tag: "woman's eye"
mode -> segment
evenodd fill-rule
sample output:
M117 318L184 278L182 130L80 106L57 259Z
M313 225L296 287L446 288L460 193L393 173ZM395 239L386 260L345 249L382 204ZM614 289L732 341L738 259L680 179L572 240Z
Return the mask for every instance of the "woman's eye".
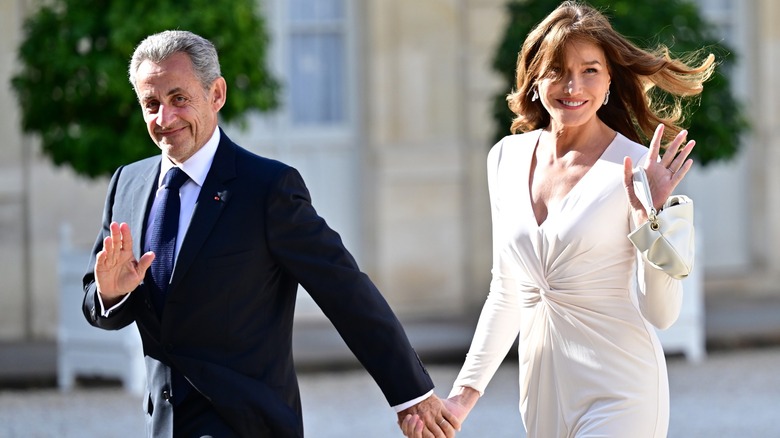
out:
M561 69L556 67L552 68L548 69L544 76L551 79L555 79L561 76Z

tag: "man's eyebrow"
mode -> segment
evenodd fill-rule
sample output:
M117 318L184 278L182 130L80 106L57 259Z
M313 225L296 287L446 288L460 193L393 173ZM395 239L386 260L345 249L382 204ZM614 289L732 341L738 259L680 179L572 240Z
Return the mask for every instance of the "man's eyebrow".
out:
M166 96L169 96L183 92L181 87L176 87L172 89L165 93ZM153 93L148 93L148 94L141 96L141 100L143 101L155 98Z

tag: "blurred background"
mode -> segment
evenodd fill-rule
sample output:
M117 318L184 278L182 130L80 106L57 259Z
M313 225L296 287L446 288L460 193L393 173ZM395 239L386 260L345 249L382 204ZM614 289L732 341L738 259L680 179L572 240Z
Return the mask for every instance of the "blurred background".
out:
M0 388L75 388L92 377L120 383L130 392L139 391L138 338L132 329L108 334L87 327L80 314L80 278L100 223L108 178L116 165L159 152L146 134L125 70L134 46L148 33L169 28L190 29L216 42L228 84L228 103L222 126L233 140L256 153L284 161L300 169L312 193L315 207L337 231L409 330L411 340L427 363L457 363L463 358L491 276L490 218L485 169L487 150L509 130L502 99L511 89L515 57L529 27L555 8L557 1L455 0L291 0L195 1L184 9L174 1L0 0L0 171ZM773 0L591 1L612 18L616 28L646 48L662 42L683 53L701 46L714 53L722 65L691 118L691 137L699 141L697 163L679 190L696 200L698 258L695 273L686 283L685 308L677 325L660 335L668 353L691 363L707 362L708 352L780 345L780 172L780 87L775 86L780 70L780 3ZM296 356L302 371L355 367L354 360L304 291L300 294L296 319Z

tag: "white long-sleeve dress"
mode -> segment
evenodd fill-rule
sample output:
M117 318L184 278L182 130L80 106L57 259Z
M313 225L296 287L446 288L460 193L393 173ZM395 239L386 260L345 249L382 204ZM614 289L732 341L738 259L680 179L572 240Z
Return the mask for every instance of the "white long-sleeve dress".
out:
M649 150L618 133L601 157L559 203L548 206L548 217L538 226L531 204L529 186L530 165L541 130L507 137L493 147L488 157L488 177L493 219L493 255L492 282L468 355L454 386L469 386L482 393L519 335L520 409L529 438L582 437L666 437L669 409L668 383L664 354L652 325L665 329L677 319L682 301L681 283L647 264L626 237L634 228L623 184L623 157L630 156L637 165Z

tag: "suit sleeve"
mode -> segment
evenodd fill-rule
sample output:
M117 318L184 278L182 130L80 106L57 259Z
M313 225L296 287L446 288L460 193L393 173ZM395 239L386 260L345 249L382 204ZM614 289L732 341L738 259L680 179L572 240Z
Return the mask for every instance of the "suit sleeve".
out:
M109 227L112 220L112 211L119 178L122 168L118 168L110 181L104 208L101 228L91 252L90 259L83 279L84 299L82 303L82 310L88 322L93 326L109 330L118 330L125 327L133 322L133 318L129 309L129 300L124 300L122 304L112 311L109 317L101 316L101 305L98 299L98 294L94 274L97 253L102 250L103 241L110 233Z
M411 346L401 325L386 301L367 275L360 271L354 259L344 246L339 235L317 214L311 203L310 196L300 175L295 169L287 168L281 172L269 197L267 208L267 237L271 253L286 270L292 274L311 296L332 323L351 350L377 383L391 405L398 405L425 394L433 388L433 384L424 366Z

